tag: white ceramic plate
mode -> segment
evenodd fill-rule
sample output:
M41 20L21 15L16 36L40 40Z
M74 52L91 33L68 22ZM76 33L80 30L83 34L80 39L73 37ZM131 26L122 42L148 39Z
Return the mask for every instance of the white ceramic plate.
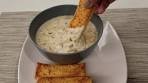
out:
M93 78L94 82L95 83L126 83L127 77L127 66L126 59L123 47L119 38L116 32L112 26L108 21L105 25L102 37L98 44L100 45L94 50L95 51L84 60L82 62L86 63L86 68L88 75L89 75ZM31 42L29 38L27 37L22 48L19 61L18 72L18 83L36 83L35 76L36 66L37 62L47 63L49 64L53 63L53 62L45 58L34 46Z

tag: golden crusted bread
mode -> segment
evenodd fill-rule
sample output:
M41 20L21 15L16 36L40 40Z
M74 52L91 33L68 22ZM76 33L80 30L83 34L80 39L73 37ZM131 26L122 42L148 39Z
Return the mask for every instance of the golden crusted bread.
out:
M79 3L79 4L77 8L74 16L72 20L69 25L71 28L81 27L84 26L84 27L87 26L88 23L94 12L95 8L95 7L88 8L84 7L84 3L85 4L87 0L80 0Z
M74 76L86 76L85 65L86 64L80 64L66 65L62 65L50 64L46 64L38 63L37 66L36 74L36 78L38 79L42 77L67 77L71 76L69 77Z
M39 79L37 83L92 83L92 79L89 77L47 77Z

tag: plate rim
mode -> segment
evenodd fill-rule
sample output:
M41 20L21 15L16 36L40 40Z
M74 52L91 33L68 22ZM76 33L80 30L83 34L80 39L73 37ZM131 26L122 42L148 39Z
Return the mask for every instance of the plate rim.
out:
M26 43L28 39L28 34L25 38L25 39L22 46L21 51L19 54L19 56L18 67L17 70L18 68L17 74L18 72L17 76L18 75L17 79L18 78L17 82L20 83L20 66L22 59L23 51Z
M128 71L127 67L128 69L127 64L127 60L124 47L120 38L116 30L113 26L109 21L106 21L105 25L106 23L105 28L107 25L111 27L109 28L113 31L114 35L118 38L116 39L120 39L117 41L119 41L122 47L123 48L121 48L124 53L124 57L126 66L125 70L126 72L126 76L125 83L127 83L128 75Z

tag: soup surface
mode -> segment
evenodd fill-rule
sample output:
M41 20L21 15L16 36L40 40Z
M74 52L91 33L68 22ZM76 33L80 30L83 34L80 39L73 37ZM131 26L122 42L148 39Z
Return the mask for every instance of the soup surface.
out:
M72 18L72 16L60 16L55 18L54 18L46 22L41 26L37 32L36 37L36 41L39 46L44 49L50 52L59 53L71 53L81 51L89 47L95 42L96 42L97 38L97 34L95 26L91 23L90 22L85 30L83 29L84 27L71 28L67 27L69 26L69 23Z

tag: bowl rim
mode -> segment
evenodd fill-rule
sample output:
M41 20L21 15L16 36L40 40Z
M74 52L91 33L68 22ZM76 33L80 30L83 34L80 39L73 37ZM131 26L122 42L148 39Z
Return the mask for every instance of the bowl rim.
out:
M101 16L99 16L95 14L94 15L98 17L100 20L102 27L100 30L100 34L97 30L97 36L98 34L97 39L92 45L91 45L87 48L86 49L75 52L64 53L52 52L46 50L38 45L35 40L33 42L33 40L30 33L31 26L34 20L40 15L45 12L50 10L51 9L62 6L76 6L78 5L66 4L64 5L59 5L48 8L38 13L33 19L30 24L29 28L28 32L29 30L28 34L29 32L29 37L32 42L35 46L36 47L40 50L46 53L48 53L54 55L58 55L62 56L63 55L68 56L66 55L70 56L68 55L78 54L82 52L84 52L97 44L102 36L103 32L103 23L100 17ZM62 15L61 14L61 16L62 16ZM58 17L58 16L57 15L57 17ZM43 24L44 24L44 23L43 22ZM93 22L93 24L94 24L94 23ZM96 27L95 26L95 28L96 28Z

